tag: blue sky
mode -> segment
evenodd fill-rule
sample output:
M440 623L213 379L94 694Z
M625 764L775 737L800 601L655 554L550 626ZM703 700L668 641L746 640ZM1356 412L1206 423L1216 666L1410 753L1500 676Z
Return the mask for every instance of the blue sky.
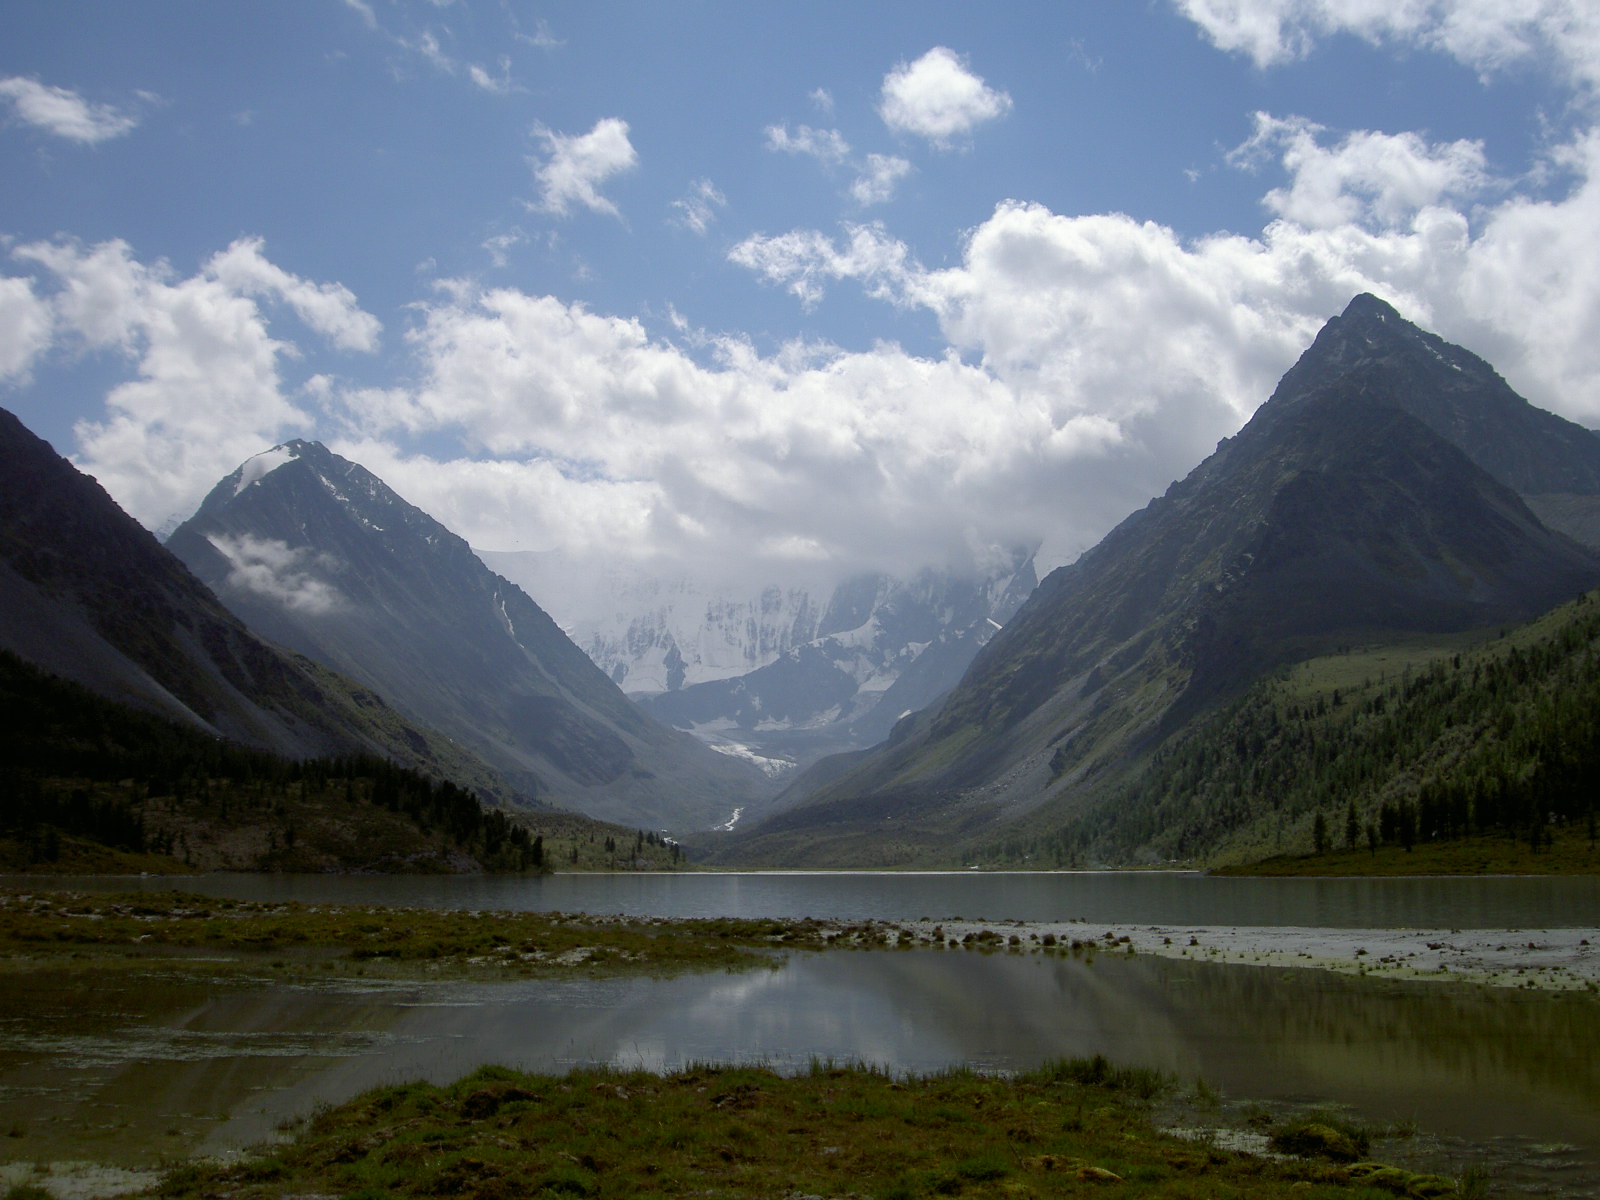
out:
M769 580L968 561L1015 542L1042 542L1046 565L1069 559L1236 431L1326 319L1364 289L1489 358L1530 400L1600 425L1600 15L1580 0L1145 0L991 4L534 3L402 0L117 4L11 0L0 22L0 399L154 529L183 516L241 460L287 437L313 437L358 460L483 549L552 549L664 571Z

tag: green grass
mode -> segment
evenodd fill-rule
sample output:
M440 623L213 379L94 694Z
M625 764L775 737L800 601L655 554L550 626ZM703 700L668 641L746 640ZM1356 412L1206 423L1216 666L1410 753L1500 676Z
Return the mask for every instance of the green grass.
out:
M1223 875L1282 876L1514 875L1600 874L1600 848L1590 843L1581 826L1552 829L1550 844L1535 854L1526 841L1496 834L1417 844L1409 852L1399 845L1382 845L1374 853L1365 848L1333 850L1323 854L1278 855L1253 863L1217 867L1210 873Z
M790 1078L757 1068L698 1065L667 1075L585 1068L563 1076L526 1074L490 1066L444 1088L418 1083L378 1089L316 1114L291 1141L238 1164L187 1163L170 1171L157 1192L181 1200L333 1195L374 1200L419 1196L455 1196L491 1200L547 1196L667 1197L690 1196L1015 1197L1088 1194L1192 1200L1215 1196L1323 1198L1391 1195L1353 1182L1353 1168L1322 1160L1277 1161L1241 1155L1163 1134L1151 1124L1147 1098L1167 1081L1093 1060L1055 1064L1009 1080L963 1071L902 1078L872 1067L819 1065Z

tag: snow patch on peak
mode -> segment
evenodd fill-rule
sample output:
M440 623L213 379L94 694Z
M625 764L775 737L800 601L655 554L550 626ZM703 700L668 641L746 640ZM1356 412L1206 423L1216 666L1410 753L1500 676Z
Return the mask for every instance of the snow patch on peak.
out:
M276 469L298 458L297 452L288 445L280 445L249 458L239 469L239 478L236 484L234 495L238 495L246 488L256 483Z

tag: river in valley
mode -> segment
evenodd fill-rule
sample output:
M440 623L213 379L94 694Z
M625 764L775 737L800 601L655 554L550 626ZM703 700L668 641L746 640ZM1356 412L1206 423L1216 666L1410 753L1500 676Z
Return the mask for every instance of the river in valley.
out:
M272 1136L282 1123L370 1086L422 1077L445 1082L487 1061L545 1070L595 1062L659 1070L697 1061L761 1062L786 1071L825 1058L923 1072L959 1063L1002 1072L1054 1057L1093 1054L1170 1071L1191 1089L1198 1078L1226 1095L1272 1102L1345 1104L1369 1121L1420 1127L1437 1166L1487 1161L1502 1182L1575 1197L1600 1195L1600 995L1372 978L1101 952L1077 957L952 949L795 952L753 971L644 978L415 983L288 977L264 963L249 978L224 980L175 965L86 984L68 967L5 977L0 1012L0 1160L81 1159L141 1166L177 1151L227 1152ZM1600 879L1215 880L1192 874L922 875L844 873L433 879L213 876L174 880L57 880L64 887L184 889L240 898L626 913L634 915L1016 920L1358 928L1583 929L1600 925Z

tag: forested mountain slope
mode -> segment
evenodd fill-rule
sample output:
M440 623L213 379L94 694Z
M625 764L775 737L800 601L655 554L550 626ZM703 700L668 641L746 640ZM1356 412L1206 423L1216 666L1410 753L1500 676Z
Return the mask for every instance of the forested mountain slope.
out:
M1017 839L997 850L1007 859L1040 855L1074 861L1124 857L1137 849L1166 860L1247 861L1269 853L1426 842L1482 833L1506 834L1539 846L1555 825L1581 828L1592 840L1600 793L1600 593L1591 592L1531 623L1462 649L1420 645L1358 650L1313 660L1253 687L1247 695L1157 751L1145 773L1066 839Z

